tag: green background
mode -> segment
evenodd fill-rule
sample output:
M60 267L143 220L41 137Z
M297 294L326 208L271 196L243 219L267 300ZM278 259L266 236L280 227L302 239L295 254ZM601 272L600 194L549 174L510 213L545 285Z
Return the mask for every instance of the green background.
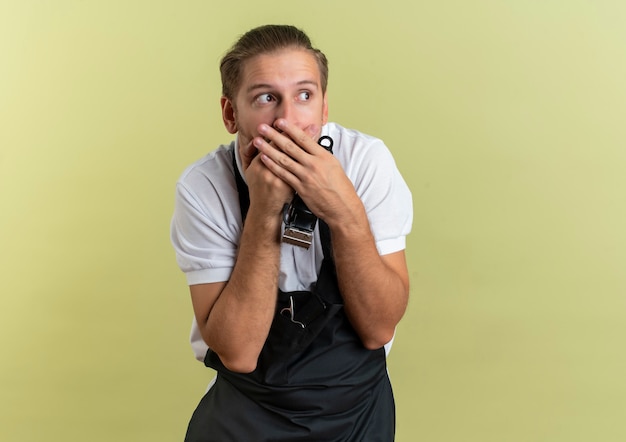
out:
M413 193L416 220L407 247L412 285L410 307L399 328L389 363L398 406L398 442L626 441L626 123L626 3L619 1L487 1L277 1L273 2L1 0L0 8L0 441L181 441L186 425L212 374L193 358L187 341L192 312L185 280L177 268L168 237L175 181L185 166L230 138L220 122L218 62L225 49L245 30L264 23L291 23L304 28L330 59L330 119L385 139Z

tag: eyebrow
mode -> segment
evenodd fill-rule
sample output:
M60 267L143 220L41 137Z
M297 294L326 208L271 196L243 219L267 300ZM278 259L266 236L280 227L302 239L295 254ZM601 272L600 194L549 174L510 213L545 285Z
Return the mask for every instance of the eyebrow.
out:
M249 93L259 89L273 89L274 87L273 85L266 83L257 83L252 85L247 88L247 93ZM298 86L308 85L313 86L318 89L318 83L312 80L302 80L295 83Z

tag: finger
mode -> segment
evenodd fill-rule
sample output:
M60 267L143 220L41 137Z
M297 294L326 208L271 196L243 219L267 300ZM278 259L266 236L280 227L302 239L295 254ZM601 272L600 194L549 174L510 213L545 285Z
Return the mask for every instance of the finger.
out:
M310 125L301 130L297 125L291 124L285 119L279 119L273 124L277 129L288 135L291 140L308 153L312 154L319 153L318 145L315 140L319 137L320 129L317 125Z
M297 162L305 161L307 154L304 148L293 140L290 137L287 133L282 133L267 125L261 124L258 129L261 136L261 140L266 142L264 143L259 140L254 139L255 146L264 153L276 153L274 152L267 152L267 147L272 146L277 152L281 152ZM269 155L274 159L276 155Z
M287 141L278 143L272 140L269 144L263 137L256 137L253 141L254 145L261 154L263 162L267 164L272 163L270 170L277 171L277 166L287 171L294 172L300 165L298 159L291 156L290 155L303 157L307 155L294 143L283 136L280 136Z

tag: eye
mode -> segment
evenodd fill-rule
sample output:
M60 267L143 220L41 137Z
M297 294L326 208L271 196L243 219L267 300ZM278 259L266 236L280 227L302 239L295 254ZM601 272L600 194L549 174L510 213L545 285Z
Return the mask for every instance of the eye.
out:
M303 101L308 101L310 98L310 93L307 91L302 91L304 92L300 92L298 96L298 100Z
M266 104L270 103L274 101L274 97L270 94L269 93L265 93L256 97L255 101L260 104Z

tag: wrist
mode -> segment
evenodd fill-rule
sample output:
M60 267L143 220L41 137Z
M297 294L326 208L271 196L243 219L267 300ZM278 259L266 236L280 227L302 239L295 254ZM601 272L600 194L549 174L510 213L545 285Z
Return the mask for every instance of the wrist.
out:
M244 225L244 230L253 234L257 241L262 241L269 240L278 242L278 238L280 233L282 220L282 213L279 211L269 210L266 208L257 208L251 205Z

